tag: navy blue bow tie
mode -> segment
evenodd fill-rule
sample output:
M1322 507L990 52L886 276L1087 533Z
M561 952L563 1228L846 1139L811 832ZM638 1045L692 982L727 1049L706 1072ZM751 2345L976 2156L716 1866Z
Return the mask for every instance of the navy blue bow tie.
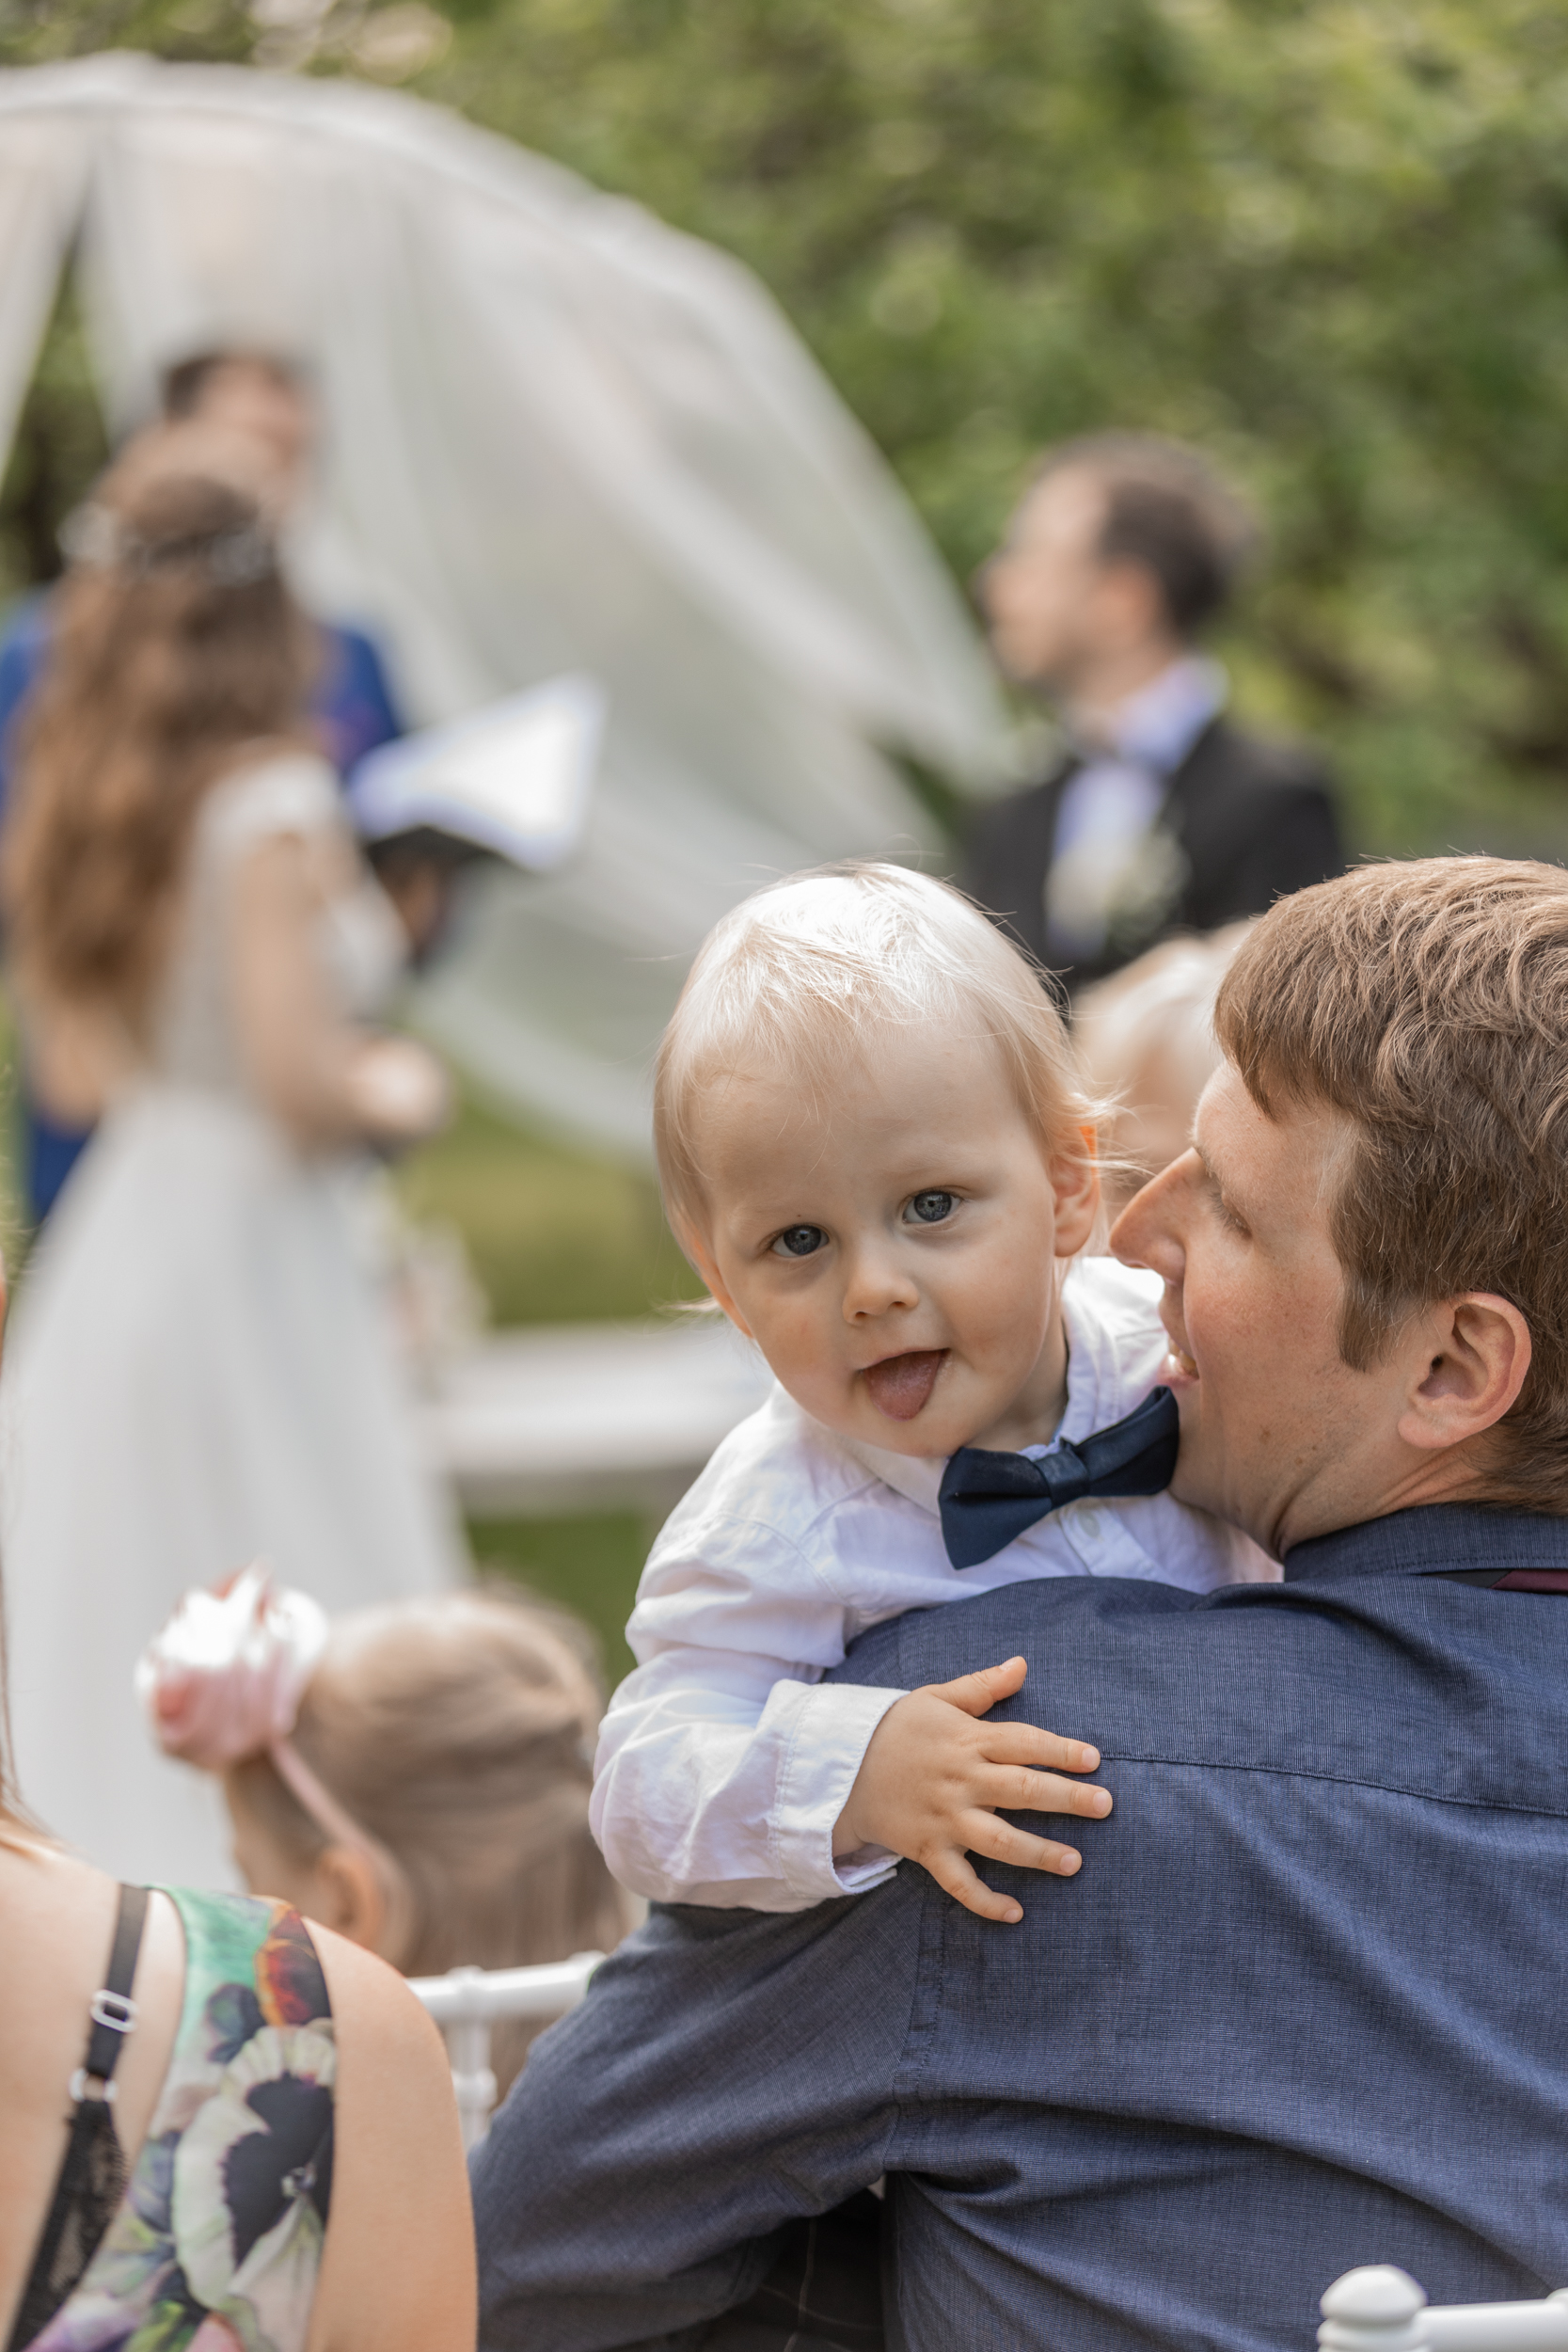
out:
M963 1447L946 1462L938 1498L944 1543L954 1569L965 1569L987 1561L1044 1517L1069 1503L1086 1499L1155 1495L1167 1487L1176 1467L1180 1430L1178 1407L1172 1391L1162 1386L1130 1415L1075 1445L1067 1441L1042 1458Z

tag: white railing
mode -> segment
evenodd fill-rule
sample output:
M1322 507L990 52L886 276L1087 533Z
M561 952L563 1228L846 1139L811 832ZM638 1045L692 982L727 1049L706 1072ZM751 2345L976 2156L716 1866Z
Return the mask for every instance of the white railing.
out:
M472 2148L484 2135L496 2102L497 2083L490 2062L492 2025L499 2021L528 2019L544 2021L559 2016L579 2002L603 1954L588 1951L563 1962L508 1970L485 1971L474 1966L458 1966L443 1976L410 1979L410 1988L446 2036L465 2149Z
M1568 2352L1568 2290L1560 2290L1544 2300L1445 2307L1429 2307L1425 2293L1408 2274L1390 2265L1354 2268L1335 2282L1321 2299L1323 2320L1317 2336L1322 2352Z
M420 1410L428 1447L471 1517L533 1516L636 1506L663 1518L693 1481L722 1438L767 1398L772 1380L759 1355L723 1318L684 1317L654 1324L594 1324L513 1330L487 1338L446 1362Z

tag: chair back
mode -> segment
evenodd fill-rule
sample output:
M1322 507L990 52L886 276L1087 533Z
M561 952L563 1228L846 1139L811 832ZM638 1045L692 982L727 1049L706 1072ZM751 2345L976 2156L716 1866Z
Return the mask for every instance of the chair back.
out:
M1323 2323L1318 2331L1319 2352L1568 2352L1568 2290L1559 2290L1544 2300L1445 2307L1430 2307L1424 2291L1408 2274L1392 2265L1368 2265L1344 2273L1322 2297Z
M490 2062L491 2028L496 2021L517 2019L547 2020L562 2014L583 1997L593 1973L604 1955L588 1951L562 1962L508 1970L486 1971L474 1966L458 1966L441 1976L410 1979L410 1988L443 2031L447 2042L465 2148L469 2150L485 2135L496 2102L497 2083Z

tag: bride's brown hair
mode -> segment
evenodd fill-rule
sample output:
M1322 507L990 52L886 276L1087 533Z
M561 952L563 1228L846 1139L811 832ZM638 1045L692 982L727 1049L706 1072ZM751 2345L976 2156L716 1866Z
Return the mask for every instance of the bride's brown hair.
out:
M261 507L242 486L181 467L166 452L157 465L135 453L114 467L77 520L72 566L53 599L48 663L23 728L16 788L0 876L12 955L24 988L56 1003L111 1008L134 1035L144 1036L165 962L194 820L202 797L245 743L297 734L310 676L315 637L284 585Z

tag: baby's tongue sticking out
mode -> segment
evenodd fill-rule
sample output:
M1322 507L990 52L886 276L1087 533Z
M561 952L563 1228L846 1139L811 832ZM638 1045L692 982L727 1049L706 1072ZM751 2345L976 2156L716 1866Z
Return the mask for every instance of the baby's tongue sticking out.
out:
M907 1422L916 1417L928 1400L946 1353L944 1349L911 1352L892 1357L867 1368L863 1376L874 1402L882 1413L896 1421Z

